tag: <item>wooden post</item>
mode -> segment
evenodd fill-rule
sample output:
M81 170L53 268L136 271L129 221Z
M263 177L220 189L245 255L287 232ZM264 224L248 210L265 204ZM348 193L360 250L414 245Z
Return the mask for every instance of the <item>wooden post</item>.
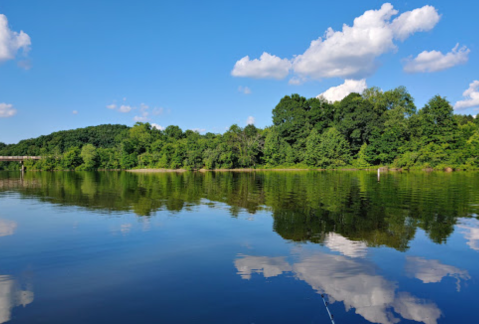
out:
M21 167L21 172L23 173L25 171L25 167L23 163L25 161L21 160L23 161L20 161Z

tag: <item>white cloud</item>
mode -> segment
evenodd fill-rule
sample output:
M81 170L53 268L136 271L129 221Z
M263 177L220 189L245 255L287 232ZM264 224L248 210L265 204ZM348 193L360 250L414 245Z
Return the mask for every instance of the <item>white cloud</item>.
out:
M116 104L112 103L112 104L106 106L106 108L111 109L116 109L117 105L116 107Z
M249 87L245 86L246 87L240 86L238 87L238 91L243 93L247 95L250 94L251 94L251 89Z
M140 115L142 116L134 116L133 120L136 122L146 122L150 120L148 116L149 115L148 112L144 112Z
M75 110L71 112L73 113L72 114L76 115L79 113L77 112L79 111Z
M283 59L264 52L260 59L251 60L247 56L236 62L232 75L246 77L284 79L292 69L297 75L290 80L290 84L296 84L308 78L316 79L338 77L349 79L362 79L372 74L378 66L377 59L380 55L396 50L395 40L403 40L416 32L431 30L441 18L433 6L426 6L402 14L391 22L392 17L399 14L390 3L386 3L378 10L370 10L355 19L352 26L344 24L341 31L335 31L331 28L327 29L324 36L312 41L309 48L302 54L296 56L291 60Z
M284 257L270 257L239 255L235 262L238 273L243 279L250 279L253 273L263 274L266 278L280 275L285 272L293 272L297 278L304 281L319 293L326 293L330 302L342 301L347 311L354 308L356 313L372 323L391 324L399 322L392 310L404 318L427 324L436 324L438 319L441 315L441 311L434 303L414 297L406 292L396 292L397 284L386 279L376 273L375 266L366 261L359 262L343 256L317 253L301 255L297 263L289 264Z
M17 110L13 108L13 106L12 104L0 103L0 118L8 118L14 116L17 112Z
M460 101L456 102L456 103L453 109L458 110L475 107L479 107L479 81L477 80L476 80L471 83L470 83L469 87L463 94L463 96L467 98L467 99Z
M344 23L342 31L335 31L330 27L326 32L324 38L320 38L312 42L310 47L303 54L296 57L293 62L294 71L300 75L317 79L334 77L351 78L363 78L373 73L377 66L376 57L391 51L396 50L395 39L403 39L418 31L424 31L432 29L439 20L439 16L434 8L429 6L403 13L391 23L390 18L398 13L391 4L385 2L379 10L370 10L355 19L352 28Z
M333 233L328 233L324 241L324 245L331 249L331 250L339 252L344 255L355 258L358 257L365 257L367 253L367 246L364 242L358 241L352 241L346 238L339 234Z
M119 112L126 113L130 112L132 109L132 107L128 105L121 105L118 109Z
M148 113L149 106L143 103L140 104L140 110L139 108L141 115L139 116L134 116L133 120L136 122L146 122L150 120L149 117L149 111Z
M470 50L465 46L459 49L459 43L449 53L445 54L439 51L424 51L414 58L406 59L406 63L404 67L404 71L408 73L431 72L435 72L447 69L455 66L461 64L467 63Z
M206 129L202 128L192 128L194 129L189 129L195 132L200 133L206 132Z
M432 30L439 21L440 20L440 16L437 11L433 6L428 5L402 14L392 22L391 27L394 32L396 39L404 40L408 37L416 32Z
M134 121L139 122L146 122L152 120L148 117L151 115L157 116L163 114L164 110L164 108L156 108L158 107L153 108L150 113L150 108L147 104L141 103L139 108L140 112L140 116L136 116L134 117ZM134 109L136 108L131 108Z
M253 116L249 116L247 119L247 125L254 125L255 121L255 118Z
M154 123L151 124L152 127L157 129L161 131L165 130L165 127L162 126L158 124Z
M321 94L316 97L318 98L322 97L331 102L339 101L341 100L351 93L355 92L358 93L362 93L367 87L366 79L358 80L346 79L344 83L338 86L330 88Z
M25 33L23 31L17 32L10 30L8 24L8 20L6 16L0 13L0 62L8 60L13 59L19 50L22 49L25 53L28 52L31 41L30 37Z
M285 78L288 74L291 67L291 62L287 59L282 59L274 55L264 52L259 59L250 60L249 56L246 56L236 62L231 74L236 77L266 78L275 79L281 79Z

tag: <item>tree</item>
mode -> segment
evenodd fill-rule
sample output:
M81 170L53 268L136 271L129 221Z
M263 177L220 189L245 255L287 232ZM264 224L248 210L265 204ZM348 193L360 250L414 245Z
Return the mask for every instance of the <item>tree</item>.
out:
M273 110L273 122L280 135L297 153L296 157L298 162L303 159L302 153L306 146L306 140L313 126L310 121L311 101L294 93L292 96L286 96L280 100L278 104Z
M83 162L83 160L81 154L82 151L77 147L72 147L63 155L62 164L63 169L73 169L73 170L80 166Z
M276 128L273 128L268 134L265 139L264 148L264 155L263 159L265 163L274 166L286 164L293 164L295 159L293 151L291 147L280 135Z
M351 151L350 150L349 144L344 137L335 127L329 129L320 135L314 128L307 140L306 163L311 166L326 168L345 166L350 162Z
M97 167L98 157L98 155L95 146L91 144L84 145L81 151L81 158L83 159L84 163L84 169L89 170L91 170Z
M356 93L352 93L344 98L341 102L337 103L337 108L335 111L334 124L337 129L345 138L349 143L353 153L357 153L364 143L370 143L375 133L377 134L381 134L384 127L383 111L375 107L369 100L365 100L362 96Z

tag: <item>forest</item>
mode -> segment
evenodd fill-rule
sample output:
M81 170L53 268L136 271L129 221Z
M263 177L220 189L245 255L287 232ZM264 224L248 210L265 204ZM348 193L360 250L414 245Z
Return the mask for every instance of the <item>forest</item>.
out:
M21 141L17 144L0 144L0 156L15 156L30 155L43 156L41 160L24 162L28 170L86 170L111 169L158 168L195 170L203 169L272 168L337 169L351 168L360 169L382 166L406 170L423 169L444 170L448 169L463 170L479 169L479 120L470 115L454 114L453 108L446 98L436 95L420 110L415 106L413 98L403 86L385 92L376 87L367 89L361 94L352 93L340 101L332 103L320 97L308 99L297 94L283 97L272 111L272 126L261 129L251 125L244 127L233 125L223 134L207 133L203 135L191 130L183 131L179 126L169 126L163 130L156 129L148 123L137 123L132 127L121 125L102 125L53 133L49 135ZM20 164L13 162L0 162L0 170L19 170Z

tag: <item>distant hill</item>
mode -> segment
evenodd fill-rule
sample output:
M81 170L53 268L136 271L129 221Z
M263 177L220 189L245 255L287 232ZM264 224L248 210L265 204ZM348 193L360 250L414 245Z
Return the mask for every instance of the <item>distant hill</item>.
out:
M49 152L58 151L58 153L62 153L72 147L81 147L86 144L92 144L96 147L107 148L111 148L118 144L127 133L130 127L123 125L104 124L104 125L93 126L56 132L31 139L23 140L16 144L5 145L4 143L0 143L0 155L12 156L33 155L41 155L41 150L45 149Z

